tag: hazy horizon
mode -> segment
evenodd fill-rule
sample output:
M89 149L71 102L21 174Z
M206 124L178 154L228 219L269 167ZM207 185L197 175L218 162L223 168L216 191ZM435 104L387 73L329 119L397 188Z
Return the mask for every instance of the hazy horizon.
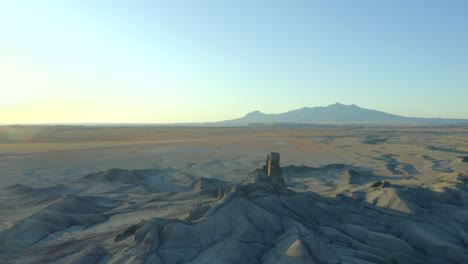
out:
M326 106L336 102L408 117L422 117L468 119L468 5L467 1L377 1L360 0L352 2L336 1L237 1L233 2L219 1L98 1L7 1L0 3L0 67L2 74L0 81L0 124L27 123L171 123L210 122L238 118L257 109L264 113L280 113L304 107Z
M217 123L224 124L225 121L235 120L239 118L243 118L255 112L257 112L268 115L283 114L293 111L301 110L305 108L325 108L332 107L336 105L347 106L354 106L359 108L363 110L375 110L371 109L363 108L355 104L347 105L338 102L325 106L303 107L304 108L293 109L280 113L265 113L259 110L255 110L233 119L219 120L209 122L205 122L201 121L200 122L160 123L152 122L154 123L118 122L56 122L32 123L0 123L0 127L2 125L105 125L103 126L110 125L130 125L128 126L137 125L135 126L144 125L165 125L200 124L198 125L214 123L215 124ZM311 122L312 123L332 123L343 124L360 123L365 121L348 121L350 122L343 121L341 122L329 120L330 121L321 121ZM380 122L370 121L371 123L378 124L389 124L385 119ZM309 122L291 121L284 121L282 122L301 123L309 123ZM402 116L400 117L413 118L417 118L419 117ZM468 119L458 119L446 119L449 120L468 120ZM437 119L440 117L433 117L427 119ZM240 123L233 126L242 126ZM449 125L453 123L445 123ZM386 114L392 114L391 112ZM277 121L280 123L282 121Z

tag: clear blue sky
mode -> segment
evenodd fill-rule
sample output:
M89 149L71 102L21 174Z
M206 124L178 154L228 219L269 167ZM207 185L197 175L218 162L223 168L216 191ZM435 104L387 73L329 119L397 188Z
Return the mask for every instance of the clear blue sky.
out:
M393 0L289 1L282 0L194 1L122 1L40 1L4 0L0 4L0 123L47 122L184 122L224 120L239 117L255 109L270 114L304 107L323 106L338 102L407 116L426 117L468 118L468 1Z

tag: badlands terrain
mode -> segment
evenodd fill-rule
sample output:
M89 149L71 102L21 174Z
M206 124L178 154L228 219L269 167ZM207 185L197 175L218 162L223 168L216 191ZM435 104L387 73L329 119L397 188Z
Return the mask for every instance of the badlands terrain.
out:
M468 263L468 127L361 127L357 126L280 128L270 127L215 128L35 126L2 126L0 133L0 263L335 263ZM266 180L262 168L270 152L279 152L283 183Z

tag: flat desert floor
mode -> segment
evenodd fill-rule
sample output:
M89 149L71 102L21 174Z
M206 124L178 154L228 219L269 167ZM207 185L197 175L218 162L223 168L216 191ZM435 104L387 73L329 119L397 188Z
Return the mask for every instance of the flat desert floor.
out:
M305 128L254 127L236 128L156 127L17 126L2 126L0 133L0 263L468 263L468 127L389 127L359 128L355 127ZM282 188L255 182L258 172L270 152L278 152L286 186Z

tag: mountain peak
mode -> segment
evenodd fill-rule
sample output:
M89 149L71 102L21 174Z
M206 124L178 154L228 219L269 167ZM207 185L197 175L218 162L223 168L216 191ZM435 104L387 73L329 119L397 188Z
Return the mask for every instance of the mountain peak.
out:
M248 116L255 116L264 115L263 113L258 110L254 110L256 111L253 111L249 113L246 114L246 118Z
M338 102L337 102L334 104L329 105L326 107L350 107L359 108L358 106L354 104L348 105L342 104Z

